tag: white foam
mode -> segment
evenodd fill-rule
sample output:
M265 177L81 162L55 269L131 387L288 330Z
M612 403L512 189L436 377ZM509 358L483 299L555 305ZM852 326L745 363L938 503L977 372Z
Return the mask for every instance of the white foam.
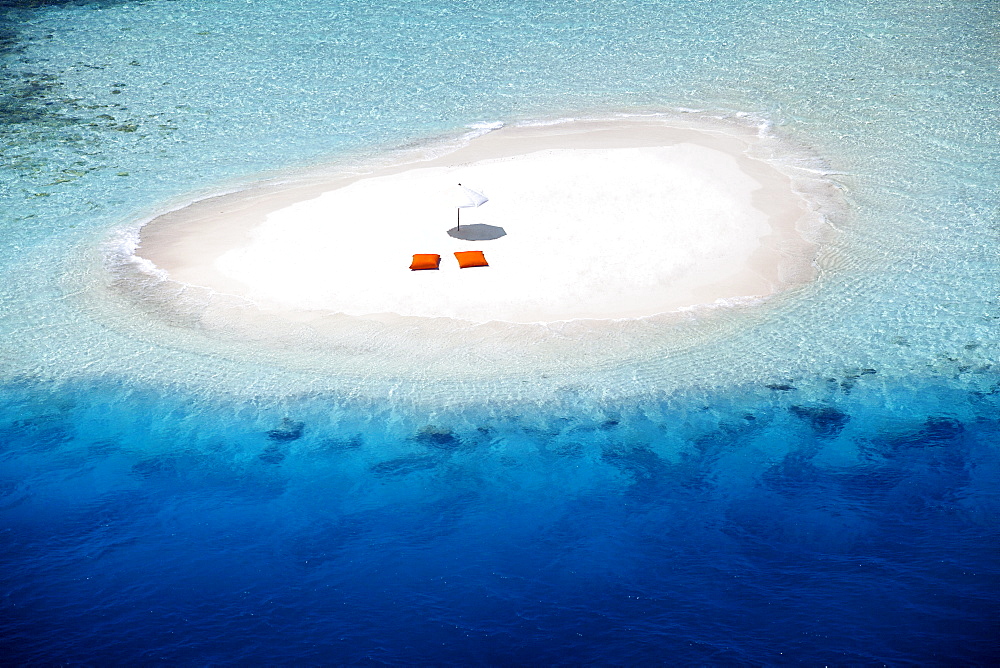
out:
M471 129L490 131L497 130L505 126L504 121L494 121L490 122L485 121L474 123L465 126Z

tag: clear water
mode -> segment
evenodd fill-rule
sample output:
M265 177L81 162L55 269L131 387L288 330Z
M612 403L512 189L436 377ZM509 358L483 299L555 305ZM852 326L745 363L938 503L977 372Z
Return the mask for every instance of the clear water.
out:
M100 2L0 2L2 178L0 273L0 607L0 649L6 663L433 663L437 664L888 663L990 664L997 658L1000 341L997 4L958 2L390 2L111 0ZM388 374L345 368L327 350L303 357L304 340L279 348L237 342L145 311L108 270L108 249L151 214L199 196L319 164L370 160L401 147L424 147L477 126L620 113L694 114L752 127L823 158L822 171L851 204L818 262L819 280L761 308L694 316L666 330L629 330L607 354L583 341L578 356L518 351L521 361L480 377L426 374L386 355Z

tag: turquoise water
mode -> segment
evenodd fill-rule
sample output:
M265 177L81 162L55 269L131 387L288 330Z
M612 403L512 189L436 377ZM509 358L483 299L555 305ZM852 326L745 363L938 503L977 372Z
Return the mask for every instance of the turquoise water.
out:
M998 138L997 5L988 3L622 2L200 2L153 0L145 2L2 2L0 278L0 563L3 615L0 645L11 663L613 663L990 663L996 659L998 423ZM817 258L818 280L757 308L694 314L671 326L627 328L607 347L575 332L557 357L529 346L480 375L430 373L375 347L384 363L368 372L305 339L278 346L240 342L170 314L114 270L115 255L143 219L192 199L324 164L361 164L400 149L420 149L494 125L649 113L757 129L782 162L815 155L804 165L836 187L850 208L829 220L830 241Z

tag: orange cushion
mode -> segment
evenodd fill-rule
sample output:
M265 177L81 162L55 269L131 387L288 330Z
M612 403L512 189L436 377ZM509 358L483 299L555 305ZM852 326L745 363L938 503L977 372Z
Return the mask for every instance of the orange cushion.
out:
M413 254L413 260L410 266L410 270L437 270L439 267L441 256L438 254Z
M482 251L467 251L463 252L454 252L461 268L477 267L484 266L489 266Z

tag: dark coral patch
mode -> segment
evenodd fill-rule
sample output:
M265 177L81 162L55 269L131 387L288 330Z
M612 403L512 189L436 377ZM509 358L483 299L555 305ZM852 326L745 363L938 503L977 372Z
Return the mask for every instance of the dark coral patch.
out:
M297 440L302 436L304 429L304 423L292 420L286 417L282 421L281 425L278 428L267 431L267 436L274 441L285 442Z
M440 449L449 450L458 448L461 444L461 440L457 437L451 429L428 425L419 430L414 439L421 444Z
M833 437L840 433L851 418L848 414L838 409L831 407L812 407L795 405L790 407L789 411L795 416L808 422L817 434L824 437Z

